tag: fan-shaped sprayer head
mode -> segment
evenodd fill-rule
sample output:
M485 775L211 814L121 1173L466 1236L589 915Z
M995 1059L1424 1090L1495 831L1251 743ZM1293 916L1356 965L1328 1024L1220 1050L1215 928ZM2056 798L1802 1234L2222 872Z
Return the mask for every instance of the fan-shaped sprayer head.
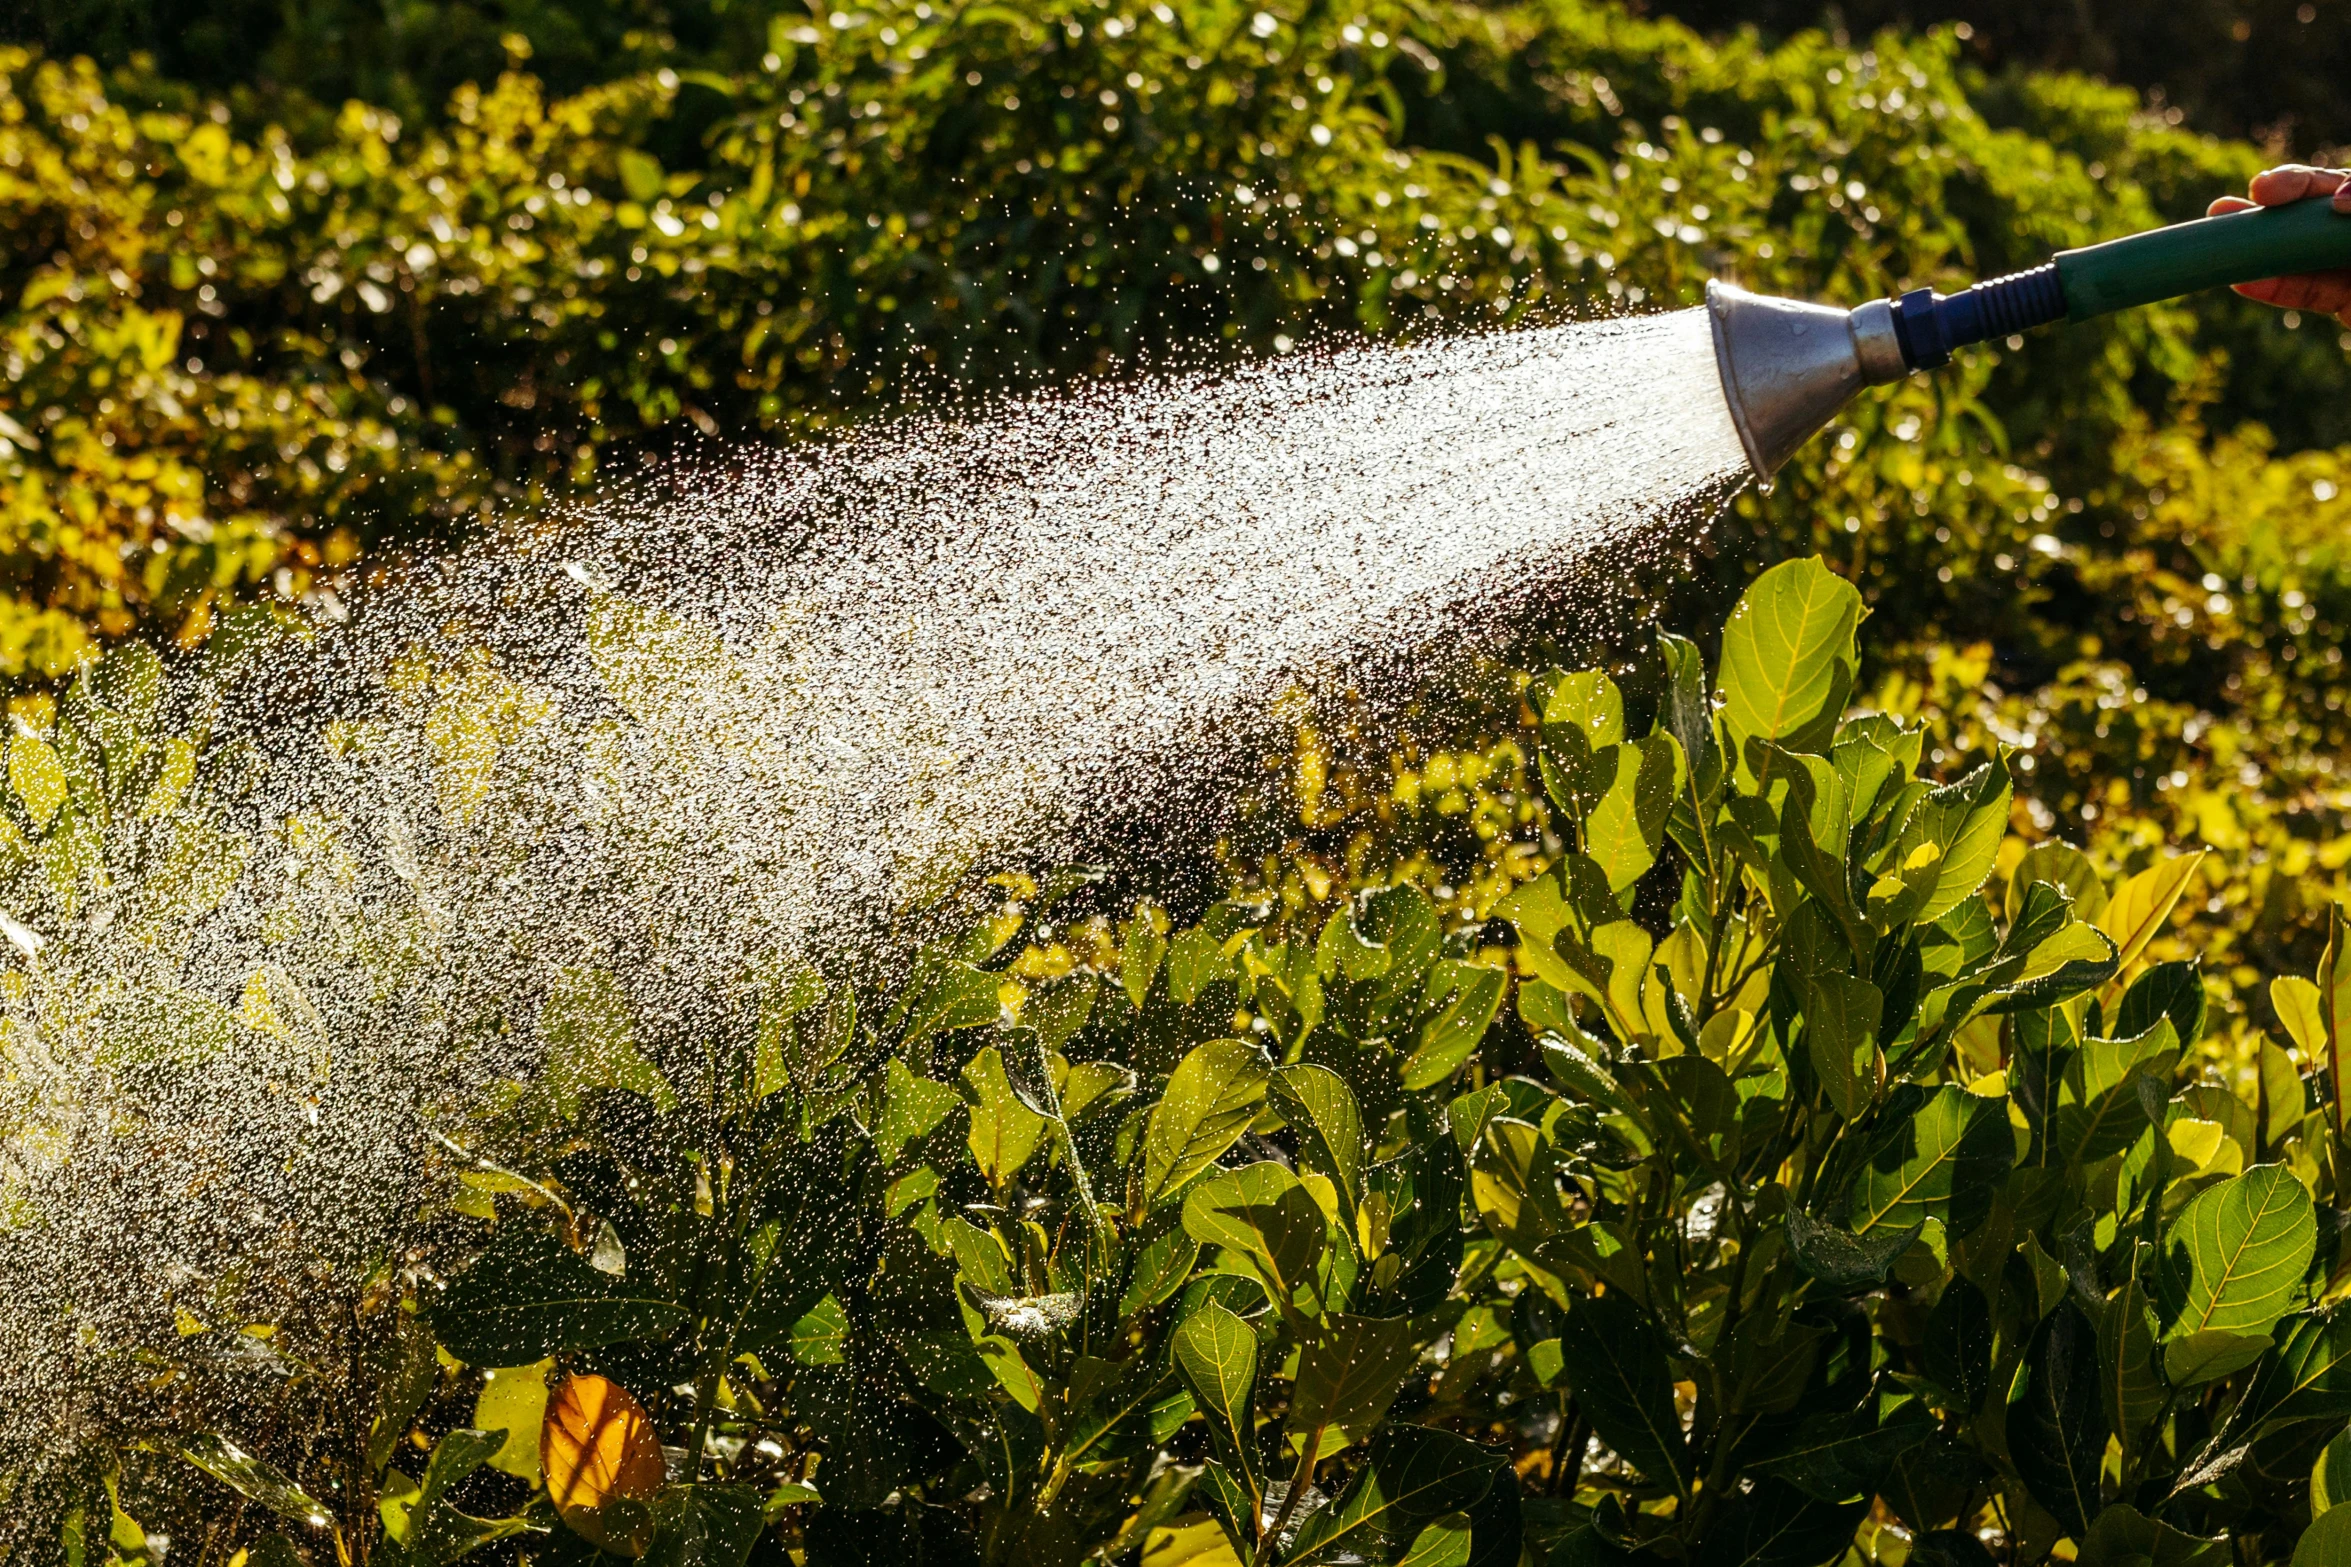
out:
M1824 426L1865 386L1897 381L1910 370L1897 337L1892 305L1880 299L1850 310L1755 294L1717 280L1706 287L1720 378L1732 417L1756 476L1768 480L1795 450Z
M1847 310L1754 294L1722 282L1709 282L1707 297L1723 393L1753 470L1765 481L1862 388L1947 365L1956 348L2004 337L2013 343L2027 330L2062 321L2074 322L2207 288L2351 266L2351 214L2336 213L2327 198L2200 219L2058 254L2052 261L1945 296L1924 288Z

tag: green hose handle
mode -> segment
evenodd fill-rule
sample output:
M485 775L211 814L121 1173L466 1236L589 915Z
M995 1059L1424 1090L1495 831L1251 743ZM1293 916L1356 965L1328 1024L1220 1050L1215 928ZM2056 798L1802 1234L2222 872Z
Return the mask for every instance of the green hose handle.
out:
M2287 275L2351 267L2351 213L2335 212L2330 198L2321 197L2190 221L2058 254L2054 259L2070 321L2074 322L2211 288Z

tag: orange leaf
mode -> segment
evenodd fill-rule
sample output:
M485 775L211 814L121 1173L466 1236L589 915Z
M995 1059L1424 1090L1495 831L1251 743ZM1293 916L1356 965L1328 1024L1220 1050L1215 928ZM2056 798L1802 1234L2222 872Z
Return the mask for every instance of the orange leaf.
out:
M569 1375L547 1404L541 1435L542 1469L553 1505L567 1526L587 1540L624 1556L641 1556L651 1543L652 1517L647 1505L665 1480L662 1452L650 1416L625 1388L599 1375Z

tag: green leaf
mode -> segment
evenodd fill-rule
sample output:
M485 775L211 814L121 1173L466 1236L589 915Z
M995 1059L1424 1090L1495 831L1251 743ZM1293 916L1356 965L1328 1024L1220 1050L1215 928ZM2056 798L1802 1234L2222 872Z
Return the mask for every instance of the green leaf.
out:
M2152 1079L2162 1099L2169 1097L2169 1085L2180 1056L2172 1019L2157 1014L2142 1033L2127 1039L2089 1039L2074 1051L2063 1072L2061 1098L2048 1136L2050 1155L2059 1165L2084 1166L2129 1148L2151 1125L2139 1088L2140 1079Z
M992 1187L1001 1188L1022 1170L1042 1143L1049 1122L1021 1101L1009 1082L1001 1052L992 1044L975 1055L961 1073L971 1113L967 1142L977 1168Z
M1500 1008L1506 977L1498 970L1465 962L1441 961L1432 966L1427 990L1430 1001L1443 1001L1442 1010L1420 1029L1416 1046L1400 1067L1405 1090L1418 1092L1449 1080L1476 1049Z
M2351 1432L2341 1432L2329 1441L2313 1465L2309 1497L2313 1517L2317 1517L2351 1499Z
M1168 941L1141 911L1128 925L1121 944L1119 966L1121 985L1134 1009L1138 1012L1142 1010L1152 982L1169 949Z
M1589 817L1630 758L1618 747L1624 736L1621 696L1612 680L1604 673L1586 670L1560 676L1542 710L1540 770L1547 793L1562 812L1578 823Z
M407 1499L402 1558L416 1567L438 1567L461 1558L482 1545L530 1531L532 1523L526 1515L492 1520L474 1517L459 1510L448 1499L448 1493L513 1439L509 1433L461 1428L445 1433L435 1445L416 1494Z
M1192 927L1176 935L1168 947L1166 962L1170 996L1180 1005L1190 1006L1208 986L1220 980L1236 978L1238 971L1234 959L1225 954L1219 941L1207 929Z
M1297 1135L1303 1162L1331 1180L1339 1196L1343 1214L1351 1224L1361 1193L1365 1143L1361 1116L1355 1097L1343 1078L1326 1067L1302 1063L1275 1071L1270 1081L1271 1099Z
M1183 1226L1179 1210L1163 1210L1151 1215L1141 1230L1124 1292L1119 1303L1119 1315L1129 1318L1172 1297L1190 1277L1200 1249L1199 1243Z
M1671 734L1659 734L1642 741L1628 741L1619 747L1620 757L1613 780L1592 811L1585 827L1585 852L1600 866L1613 892L1627 893L1656 862L1662 842L1666 818L1684 782L1684 760L1680 745Z
M885 1067L883 1105L874 1136L876 1152L885 1166L895 1165L910 1145L927 1136L963 1102L953 1087L916 1075L901 1060L893 1057Z
M1990 1304L1984 1292L1962 1275L1953 1274L1927 1320L1923 1336L1922 1357L1926 1375L1951 1395L1957 1413L1970 1416L1980 1407L1991 1386L1995 1325Z
M848 1357L849 1320L845 1308L834 1294L826 1293L792 1320L783 1337L783 1346L795 1361L811 1367L846 1364Z
M764 1526L764 1498L758 1489L748 1485L705 1482L665 1488L654 1503L655 1535L642 1560L646 1567L742 1567L757 1545Z
M1673 1381L1663 1338L1645 1310L1617 1292L1576 1300L1567 1313L1560 1334L1565 1375L1583 1413L1610 1448L1636 1466L1651 1483L1672 1485L1686 1495L1690 1479L1688 1450L1674 1402Z
M2207 1332L2266 1337L2294 1303L2313 1255L2316 1236L2315 1212L2307 1191L2284 1165L2263 1165L2208 1188L2191 1200L2173 1221L2165 1240L2168 1292L2177 1305L2165 1336L2168 1342Z
M1465 1511L1445 1514L1422 1528L1407 1551L1397 1562L1397 1567L1466 1567L1470 1559L1472 1536L1471 1519Z
M2331 1081L2339 1086L2351 1081L2351 920L2339 904L2329 910L2329 937L2316 973L2317 1011L2325 1046L2323 1053L2313 1057L2325 1064ZM2329 1116L2339 1138L2351 1130L2344 1105L2351 1097L2339 1088L2329 1098Z
M489 1249L422 1313L443 1347L467 1365L521 1366L548 1356L669 1333L687 1322L686 1311L657 1294L652 1283L603 1274L543 1228L514 1220L502 1228Z
M1260 1049L1247 1041L1229 1038L1208 1041L1189 1052L1170 1077L1165 1091L1150 1115L1145 1137L1143 1199L1146 1206L1157 1205L1216 1162L1244 1134L1268 1092L1272 1072Z
M1928 1440L1938 1430L1934 1416L1915 1397L1902 1400L1881 1421L1877 1399L1871 1398L1849 1413L1824 1415L1807 1421L1792 1435L1778 1441L1748 1466L1752 1474L1780 1480L1819 1500L1832 1503L1864 1500L1876 1492L1887 1472L1904 1453Z
M2007 1431L2012 1460L2031 1495L2079 1540L2100 1504L2099 1473L2109 1435L2101 1393L2095 1330L2070 1298L2040 1323L2026 1352L2024 1372L2007 1410Z
M2351 1509L2335 1508L2316 1518L2296 1543L2289 1567L2344 1567L2351 1562Z
M525 1367L488 1369L483 1389L476 1401L472 1427L489 1433L506 1432L510 1438L490 1456L490 1466L535 1485L541 1480L540 1435L548 1393L546 1377L554 1362L542 1361Z
M329 1527L333 1521L326 1507L273 1465L253 1455L220 1433L206 1433L195 1438L180 1449L182 1458L240 1494L278 1514L318 1528Z
M675 1093L637 1046L632 1015L625 993L610 972L596 968L568 967L558 971L540 1011L539 1030L546 1047L543 1075L560 1114L569 1119L578 1117L586 1094L604 1088L643 1094L665 1113L677 1104Z
M2105 1507L2080 1543L2077 1567L2223 1567L2232 1560L2228 1539L2193 1536L2160 1521L2150 1519L2125 1502Z
M905 1042L909 1047L936 1033L986 1026L998 1022L1002 1014L999 992L1002 978L959 961L944 960L907 1012Z
M2197 962L2164 962L2149 967L2130 984L2115 1014L2113 1033L2124 1038L2143 1033L2161 1019L2170 1019L2178 1045L2184 1051L2194 1047L2203 1034L2206 1011L2206 993ZM2077 907L2077 917L2085 917Z
M1322 1209L1291 1172L1274 1161L1261 1161L1236 1170L1219 1170L1198 1181L1188 1191L1182 1206L1183 1226L1202 1245L1221 1245L1244 1254L1262 1272L1277 1301L1289 1301L1301 1285L1310 1282L1324 1246L1328 1224Z
M1263 1483L1257 1460L1254 1392L1259 1344L1248 1323L1210 1299L1181 1319L1171 1337L1171 1348L1176 1367L1207 1422L1220 1459L1245 1482L1252 1520L1262 1515Z
M1815 975L1805 987L1806 1051L1832 1106L1848 1121L1860 1118L1876 1093L1876 1034L1883 1007L1883 996L1875 985L1846 974L1830 971Z
M2274 1421L2341 1420L2351 1415L2351 1311L2335 1308L2304 1313L2288 1322L2285 1335L2265 1361L2245 1397L2247 1408Z
M1926 1097L1913 1114L1899 1117L1889 1103L1886 1123L1853 1187L1848 1216L1853 1232L1865 1236L1882 1227L1906 1228L1929 1216L1942 1217L1953 1236L1965 1236L1988 1210L1991 1195L2011 1167L2015 1150L2004 1101L1977 1096L1947 1084Z
M10 786L24 807L36 833L45 830L64 803L68 793L65 769L55 749L40 736L19 730L9 739L8 772Z
M1785 741L1791 750L1823 750L1851 688L1858 660L1855 637L1862 610L1860 594L1815 557L1782 562L1763 573L1745 592L1723 628L1720 675L1723 715L1735 736Z
M2162 1361L2165 1379L2175 1388L2188 1388L2221 1378L2258 1361L2271 1346L2269 1334L2243 1334L2220 1330L2202 1330L2164 1341Z
M2273 1008L2294 1044L2311 1063L2325 1063L2328 1057L2320 993L2314 981L2296 976L2285 976L2273 980L2268 990Z
M2134 1247L2131 1265L2122 1290L2114 1297L2098 1325L2101 1395L2109 1425L2119 1439L2126 1461L2137 1459L2154 1423L2167 1405L2169 1390L2159 1365L2159 1327L2153 1312L2143 1271L2152 1265L2153 1247L2142 1241Z
M1892 1265L1923 1234L1923 1219L1906 1229L1881 1228L1864 1239L1833 1225L1819 1222L1799 1208L1787 1214L1786 1233L1789 1251L1804 1274L1838 1291L1850 1292L1883 1284Z
M1472 1508L1493 1484L1499 1464L1496 1456L1448 1431L1391 1423L1376 1431L1366 1458L1337 1499L1308 1518L1283 1559L1284 1567L1339 1567L1340 1563L1391 1560L1436 1519Z
M1825 1501L1785 1482L1766 1478L1732 1495L1707 1532L1694 1558L1699 1567L1816 1567L1835 1562L1851 1547L1856 1526L1867 1510L1867 1502L1842 1503ZM1648 1553L1628 1559L1639 1563Z
M1951 785L1930 790L1910 817L1891 859L1899 867L1918 859L1921 876L1927 868L1933 870L1933 886L1910 917L1918 924L1933 924L1974 894L1990 873L2007 830L2011 783L2004 763L1987 763Z
M1293 1450L1301 1452L1314 1443L1317 1462L1365 1439L1384 1417L1421 1350L1410 1319L1332 1314L1318 1336L1302 1349L1287 1424Z

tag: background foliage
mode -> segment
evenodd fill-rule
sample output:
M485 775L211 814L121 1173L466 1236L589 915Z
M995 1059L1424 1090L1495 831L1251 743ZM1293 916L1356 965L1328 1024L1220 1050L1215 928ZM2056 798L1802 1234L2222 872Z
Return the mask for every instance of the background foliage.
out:
M588 491L601 468L709 435L781 437L942 397L1159 363L1285 352L1333 334L1395 334L1695 301L1708 275L1836 300L1967 279L2200 207L2261 164L2263 147L2214 137L2294 120L2301 151L2342 132L2293 80L2243 66L2292 27L2297 71L2339 46L2339 16L2171 8L2162 29L2098 29L2110 58L2034 42L2027 15L1867 38L1797 30L1807 14L1698 11L1701 24L1760 19L1772 32L1727 37L1581 0L1510 5L930 7L889 2L853 11L309 6L170 22L167 9L42 8L1 63L0 663L34 739L54 732L50 697L92 651L143 635L194 650L249 622L240 606L331 618L409 548L440 548ZM1862 592L1867 706L1923 725L1921 771L1955 778L2013 748L2004 876L2061 840L2111 889L2191 844L2205 850L2151 959L2201 957L2209 1008L2193 1062L2259 1112L2263 1041L2295 1038L2269 981L2317 971L2351 851L2343 784L2347 375L2337 326L2212 298L1969 355L1943 376L1874 398L1683 555L1632 579L1622 618L1552 652L1607 667L1641 716L1668 686L1652 624L1711 634L1761 565L1818 551ZM1476 928L1560 847L1534 778L1533 708L1499 667L1430 704L1400 745L1302 727L1223 860L1238 895L1317 929L1359 886L1415 883L1448 931ZM2030 68L2038 58L2110 67L2169 96ZM1662 937L1673 899L1657 892L1633 911Z

